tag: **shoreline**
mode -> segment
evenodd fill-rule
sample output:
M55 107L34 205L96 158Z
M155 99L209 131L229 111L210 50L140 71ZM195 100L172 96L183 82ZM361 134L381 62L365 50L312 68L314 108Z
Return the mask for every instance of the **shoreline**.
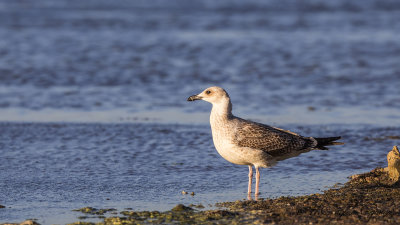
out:
M248 200L216 203L217 210L202 210L202 205L193 205L187 206L180 204L168 211L163 212L155 211L133 211L128 209L119 212L114 209L98 209L87 207L76 210L82 212L82 216L78 217L78 221L70 224L82 224L86 225L103 224L171 224L179 223L184 224L247 224L251 223L262 224L358 224L398 224L400 220L400 182L389 179L384 168L376 168L370 172L351 176L349 181L337 188L331 188L320 194L315 194L292 197L284 196L272 199L263 199L258 201ZM32 219L19 224L39 224ZM97 223L85 221L92 219L102 219L103 221ZM107 213L111 213L111 216L103 216Z
M173 223L194 224L246 224L250 223L267 224L325 224L329 223L346 224L398 224L400 221L400 183L391 181L383 168L376 168L370 172L359 175L355 175L346 183L342 187L329 189L321 194L315 194L293 197L287 197L283 196L275 199L267 199L256 201L251 200L230 202L224 202L215 204L221 209L200 211L193 207L178 205L169 211L164 212L152 211L144 211L140 212L128 211L123 211L117 216L113 216L105 218L102 224L144 224L148 223L157 224L169 224ZM93 223L87 223L77 222L73 224L95 224Z
M168 211L163 212L155 211L134 211L130 208L120 211L112 208L106 209L98 209L89 207L73 210L79 211L83 214L76 219L81 220L70 224L82 224L86 225L103 224L117 225L122 224L247 224L374 224L400 224L400 154L398 149L395 145L387 155L388 163L388 168L376 168L369 172L351 176L345 184L335 186L319 194L314 194L299 196L283 196L276 198L261 199L257 201L249 200L216 203L215 206L219 209L205 210L203 205L191 205L187 206L180 204ZM27 220L21 223L2 223L5 224L37 225L36 220ZM88 220L103 220L95 223Z

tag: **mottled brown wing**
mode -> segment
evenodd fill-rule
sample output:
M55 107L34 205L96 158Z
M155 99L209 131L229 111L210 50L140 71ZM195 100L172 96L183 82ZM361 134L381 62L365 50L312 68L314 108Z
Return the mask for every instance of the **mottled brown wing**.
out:
M266 125L242 120L239 125L236 132L235 139L237 144L242 147L247 147L262 150L273 156L281 156L290 153L290 152L303 149L305 145L306 140L305 142L304 138L294 133L285 131L281 129L277 129Z

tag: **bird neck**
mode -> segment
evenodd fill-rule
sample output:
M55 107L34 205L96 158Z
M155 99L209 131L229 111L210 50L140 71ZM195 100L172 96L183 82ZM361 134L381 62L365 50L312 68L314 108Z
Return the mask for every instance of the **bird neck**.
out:
M227 120L233 117L232 112L232 106L231 102L229 98L225 98L227 99L222 99L220 102L216 103L213 104L210 117L211 120Z

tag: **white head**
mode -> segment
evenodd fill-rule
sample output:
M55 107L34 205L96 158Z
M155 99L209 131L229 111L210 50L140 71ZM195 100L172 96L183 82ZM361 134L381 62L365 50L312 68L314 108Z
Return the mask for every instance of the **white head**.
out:
M212 103L213 106L211 115L215 115L232 116L231 112L232 110L232 105L228 93L222 88L214 86L215 87L210 87L204 90L204 91L197 95L193 95L188 98L188 101L203 100Z
M188 99L188 101L202 100L212 103L213 105L223 103L228 104L230 103L230 99L228 93L222 88L215 86L213 87L209 87L199 94L190 96Z

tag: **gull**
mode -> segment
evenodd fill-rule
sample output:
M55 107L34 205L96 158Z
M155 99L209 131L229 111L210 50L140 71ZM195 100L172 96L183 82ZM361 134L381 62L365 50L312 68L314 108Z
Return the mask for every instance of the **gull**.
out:
M210 123L214 145L218 153L225 159L233 164L244 165L248 165L249 170L248 191L248 199L250 200L251 196L253 173L253 166L256 171L255 199L258 200L259 190L260 175L259 168L261 167L265 168L273 166L279 161L294 157L314 149L327 150L325 146L329 145L344 144L336 141L342 137L334 137L319 138L313 137L305 137L290 131L247 120L237 117L232 114L232 104L229 95L223 88L214 86L206 89L199 94L190 96L187 101L203 100L212 103L212 108L210 116Z

